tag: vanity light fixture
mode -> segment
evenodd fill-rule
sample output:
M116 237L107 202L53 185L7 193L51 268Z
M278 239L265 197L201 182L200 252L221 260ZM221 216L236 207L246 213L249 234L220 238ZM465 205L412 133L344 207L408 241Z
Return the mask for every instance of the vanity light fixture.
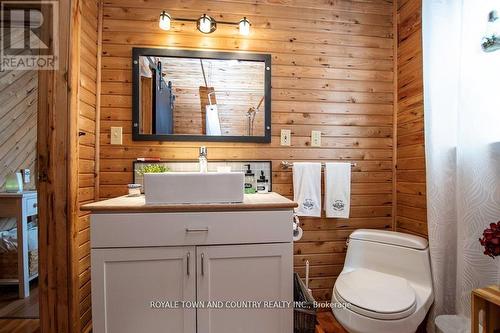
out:
M250 28L251 24L249 20L245 17L238 22L226 22L222 21L218 22L212 17L204 14L197 19L179 18L172 18L164 9L159 16L159 25L160 29L167 31L171 29L171 21L195 22L196 24L197 30L205 34L209 34L217 30L217 24L222 24L229 25L238 26L239 31L240 35L244 36L248 36L250 33Z
M159 18L159 25L160 29L167 31L170 30L171 26L171 17L166 11L162 11Z
M217 23L212 17L208 16L204 13L197 21L197 29L201 32L205 34L207 34L211 33L215 31L217 27Z
M250 25L251 25L249 21L245 16L239 23L239 33L244 36L248 36L250 33Z

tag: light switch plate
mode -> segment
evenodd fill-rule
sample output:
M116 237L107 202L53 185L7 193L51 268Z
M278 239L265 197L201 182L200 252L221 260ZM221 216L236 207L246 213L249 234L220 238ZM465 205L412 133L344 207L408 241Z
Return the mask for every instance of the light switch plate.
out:
M111 144L114 145L122 145L122 127L111 127Z
M311 146L314 147L321 147L321 131L317 131L313 130L311 133Z
M281 132L281 141L280 139L281 146L290 146L291 144L291 130L287 129L282 129Z

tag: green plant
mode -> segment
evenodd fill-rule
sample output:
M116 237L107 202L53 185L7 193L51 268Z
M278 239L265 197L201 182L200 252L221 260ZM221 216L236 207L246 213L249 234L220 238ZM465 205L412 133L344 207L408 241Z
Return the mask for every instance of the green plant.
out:
M138 169L137 172L142 175L146 173L163 173L168 172L171 170L169 168L163 165L155 164L148 164Z

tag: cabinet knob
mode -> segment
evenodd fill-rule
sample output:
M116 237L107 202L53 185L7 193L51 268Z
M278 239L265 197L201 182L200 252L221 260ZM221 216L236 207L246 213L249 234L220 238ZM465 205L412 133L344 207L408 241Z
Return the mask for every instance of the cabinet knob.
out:
M190 274L190 252L188 252L187 255L187 276L191 275Z

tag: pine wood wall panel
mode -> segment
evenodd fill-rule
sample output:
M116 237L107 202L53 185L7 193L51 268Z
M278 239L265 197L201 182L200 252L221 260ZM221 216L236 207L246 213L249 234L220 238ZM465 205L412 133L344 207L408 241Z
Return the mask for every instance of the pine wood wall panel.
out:
M78 210L74 220L73 249L74 277L73 307L73 332L84 332L90 330L91 320L90 247L89 214L80 210L81 205L94 201L97 175L96 147L98 135L96 135L98 126L97 107L99 91L98 78L98 38L99 0L90 1L82 1L78 4L80 9L79 22L79 51L77 64L78 68L77 118L78 143L77 148L77 194L76 192Z
M289 197L293 197L291 172L279 169L280 160L302 161L341 160L357 162L353 173L351 218L347 220L319 218L301 218L305 238L295 244L295 269L303 276L306 259L311 263L311 285L318 300L330 300L333 284L342 267L345 256L345 240L355 228L392 229L393 91L393 3L389 0L356 1L344 0L326 2L319 0L308 1L290 0L285 2L242 0L238 1L162 0L105 0L103 11L103 24L100 150L100 197L105 198L126 194L126 184L132 181L132 161L138 157L160 157L167 160L197 158L199 145L208 145L208 159L262 159L273 160L273 190ZM272 142L268 144L177 142L133 142L131 138L132 98L131 47L161 47L259 52L272 54ZM205 12L220 20L237 21L246 15L252 23L252 34L241 39L236 28L220 25L214 34L204 35L196 31L194 24L174 22L170 32L162 32L158 27L158 15L163 8L175 17L195 18ZM110 126L123 126L123 146L110 145ZM279 140L280 129L292 129L292 147L280 147ZM322 130L322 148L310 147L311 130Z
M397 125L397 165L396 186L397 190L396 225L397 231L414 233L425 236L427 235L426 198L425 152L424 141L423 75L422 42L422 26L421 21L422 5L421 0L400 0L398 4L398 100Z
M27 168L32 171L31 184L24 185L25 189L34 189L37 177L36 170L37 120L38 84L38 71L5 71L0 73L0 189L4 186L6 178L9 174Z

